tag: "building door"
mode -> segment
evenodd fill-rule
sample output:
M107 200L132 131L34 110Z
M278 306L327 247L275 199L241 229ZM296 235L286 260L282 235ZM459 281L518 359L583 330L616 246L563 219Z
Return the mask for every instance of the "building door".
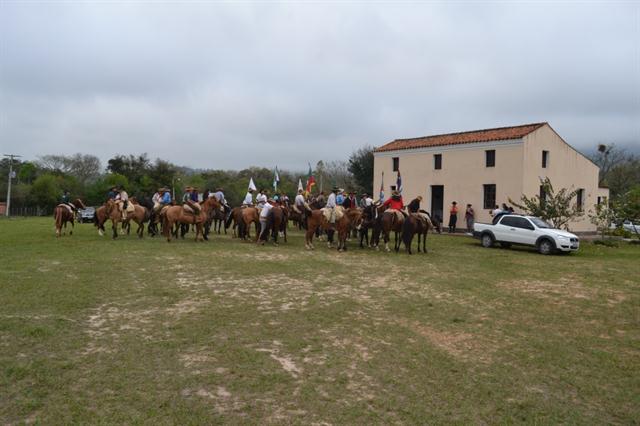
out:
M444 185L431 185L431 214L434 218L438 218L441 223L444 219L443 212L444 190Z

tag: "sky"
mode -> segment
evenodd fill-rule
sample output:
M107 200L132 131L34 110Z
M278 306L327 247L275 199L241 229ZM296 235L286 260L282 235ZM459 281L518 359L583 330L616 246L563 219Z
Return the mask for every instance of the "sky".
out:
M321 2L95 2L41 2L0 0L0 151L34 159L39 155L84 153L98 156L103 162L117 154L144 154L194 168L239 169L252 166L300 170L320 160L343 160L361 146L380 146L394 139L547 121L571 146L588 151L601 142L640 148L640 2Z

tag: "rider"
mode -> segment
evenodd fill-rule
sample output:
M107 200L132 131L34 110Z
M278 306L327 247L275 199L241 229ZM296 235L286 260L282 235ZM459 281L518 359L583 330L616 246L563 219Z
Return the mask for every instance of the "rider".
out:
M422 201L422 197L418 196L410 202L407 207L408 212L411 213L418 213L420 209L420 202Z
M70 194L68 190L64 190L63 194L61 198L61 203L70 208L72 213L73 212L76 210L76 207L71 203L70 198Z
M330 210L330 218L329 222L333 224L335 223L336 215L335 209L337 205L337 193L339 192L339 188L337 187L333 187L331 192L328 197L327 200L325 207L326 208Z
M224 195L224 191L222 187L218 187L215 193L211 196L215 197L218 202L222 205L225 213L229 210L229 205L228 205Z
M256 197L256 199L257 207L262 208L267 202L267 196L265 193L264 189L261 189Z
M397 190L393 190L391 198L390 198L382 204L390 210L400 211L406 218L406 213L403 211L404 207L402 196L400 194Z
M112 186L109 190L108 195L108 199L111 200L116 200L118 194L116 186Z
M248 191L242 203L242 206L245 207L249 206L253 206L253 189L248 189Z
M119 207L122 213L122 219L125 220L127 219L127 209L129 205L129 200L127 192L125 190L123 185L118 186L118 192L119 192L117 197L120 200Z
M152 198L153 206L153 210L155 211L159 209L161 202L162 198L162 194L163 188L158 188L158 189L154 194Z

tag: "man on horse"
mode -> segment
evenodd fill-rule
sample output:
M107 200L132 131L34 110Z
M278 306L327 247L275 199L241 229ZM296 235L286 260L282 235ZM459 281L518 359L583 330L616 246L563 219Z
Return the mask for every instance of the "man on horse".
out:
M327 209L330 211L330 216L329 221L331 224L335 224L336 216L337 199L337 195L339 191L339 188L334 186L331 193L329 195L325 207Z
M185 189L185 193L182 200L185 211L189 213L198 214L200 213L201 206L200 206L198 198L197 193L193 187L187 186ZM195 191L195 196L193 195Z
M68 190L64 190L63 194L61 198L61 204L62 204L69 208L72 214L76 211L76 207L71 203L69 192Z
M253 206L253 189L248 189L248 191L242 203L242 207Z
M423 221L426 226L434 227L431 219L428 213L420 209L420 204L423 199L422 196L419 195L408 204L407 209L410 214Z
M306 222L307 216L307 212L310 208L303 194L303 190L299 189L297 194L294 200L293 210L301 215L303 224ZM306 223L304 226L306 227Z
M128 194L125 190L123 185L121 185L117 188L118 192L116 196L116 202L120 211L122 215L122 219L125 220L127 219L127 211L134 209L132 207L130 210L130 206Z
M230 210L230 207L227 202L224 195L223 189L222 187L218 187L215 193L209 196L211 197L212 196L216 198L216 199L220 204L225 214Z
M392 196L388 200L383 203L383 207L387 207L387 211L396 212L400 212L406 219L407 215L403 210L404 208L403 200L401 194L396 190L392 192Z
M268 201L267 196L265 193L264 189L260 189L259 193L256 197L256 203L258 208L263 208L264 206L267 202Z

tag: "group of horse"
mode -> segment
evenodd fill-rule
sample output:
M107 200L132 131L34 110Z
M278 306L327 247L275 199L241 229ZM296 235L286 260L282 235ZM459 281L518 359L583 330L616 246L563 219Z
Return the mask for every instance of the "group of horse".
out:
M382 241L386 251L390 251L389 243L393 232L394 238L394 250L398 252L403 242L407 252L411 255L413 238L418 235L418 252L427 252L426 241L429 230L439 230L439 224L434 224L427 212L407 214L394 210L386 210L384 206L375 204L364 208L336 208L335 220L331 222L329 212L312 201L303 213L287 205L276 205L271 208L266 218L266 229L262 232L260 220L260 211L257 207L245 206L228 209L221 205L215 197L208 198L201 203L198 211L189 211L181 205L167 206L159 212L155 211L151 202L145 199L139 201L132 197L129 201L131 205L124 214L117 202L109 200L95 210L93 221L100 235L104 235L106 222L111 220L113 239L118 238L118 231L130 233L132 222L137 224L136 236L143 238L146 224L148 235L155 236L161 233L169 242L172 238L183 237L192 228L195 232L195 241L207 240L212 228L218 234L231 228L235 237L245 240L251 240L251 227L255 229L255 242L261 237L265 240L270 239L277 245L280 235L287 243L287 230L289 221L294 222L305 233L305 249L314 250L313 238L326 235L329 248L336 242L338 251L345 251L350 237L359 237L359 248L369 247L378 249ZM74 224L74 213L65 206L60 205L54 209L57 237L61 233L67 222ZM79 198L72 203L78 209L85 207Z

